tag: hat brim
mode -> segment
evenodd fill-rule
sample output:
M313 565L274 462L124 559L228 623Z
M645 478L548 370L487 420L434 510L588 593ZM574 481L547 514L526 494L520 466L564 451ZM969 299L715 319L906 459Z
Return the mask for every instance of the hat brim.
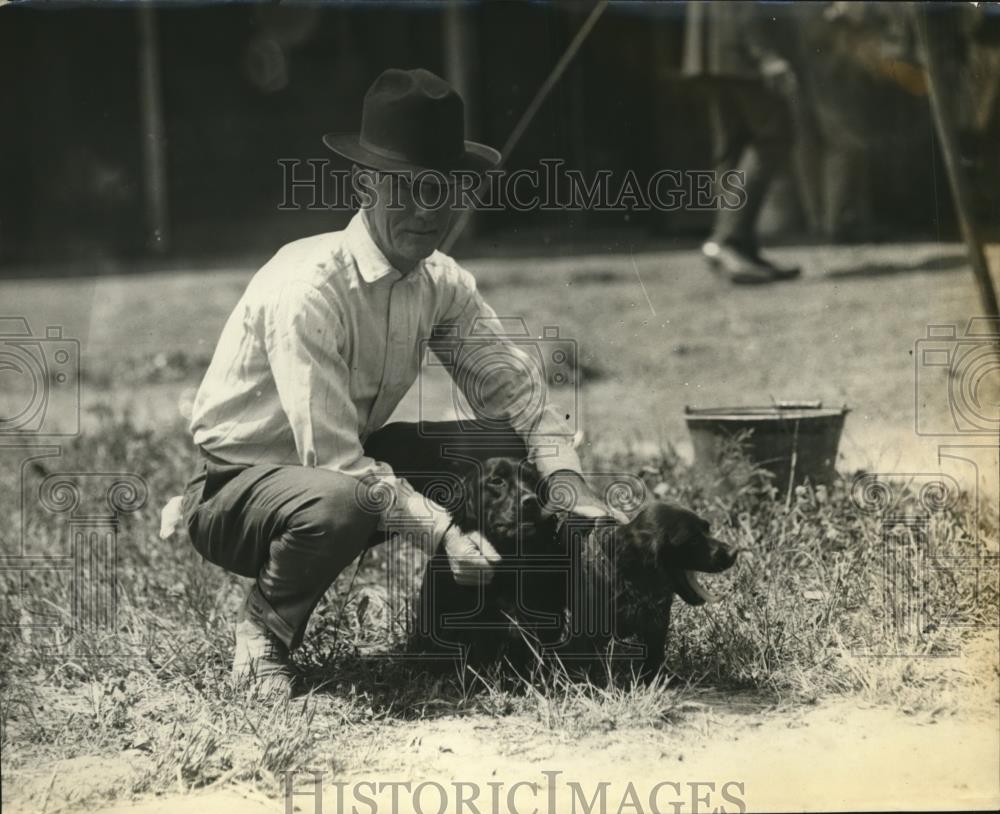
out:
M430 167L407 161L390 158L370 150L360 144L358 133L328 133L323 136L323 143L335 153L360 165L379 170L405 172L435 171L443 173L462 171L482 172L499 166L501 159L500 152L487 145L471 141L464 141L465 151L449 166Z

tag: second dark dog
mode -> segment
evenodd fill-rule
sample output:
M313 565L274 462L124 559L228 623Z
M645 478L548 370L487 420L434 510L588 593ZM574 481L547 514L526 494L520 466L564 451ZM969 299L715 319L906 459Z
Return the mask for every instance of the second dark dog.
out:
M647 503L631 523L619 527L615 536L604 547L604 557L614 565L609 578L612 586L609 592L614 596L615 638L636 640L644 649L641 665L641 673L654 674L663 666L672 605L675 594L689 605L702 605L714 598L699 582L698 573L719 573L731 567L736 561L737 550L710 535L710 524L690 510L669 503L654 500ZM611 642L598 640L594 644L605 647Z

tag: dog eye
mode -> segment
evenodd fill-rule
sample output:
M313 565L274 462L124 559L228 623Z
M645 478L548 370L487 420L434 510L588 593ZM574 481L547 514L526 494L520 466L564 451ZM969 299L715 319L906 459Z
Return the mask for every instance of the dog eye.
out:
M487 485L494 487L502 487L506 481L502 477L496 476L489 476L486 480Z

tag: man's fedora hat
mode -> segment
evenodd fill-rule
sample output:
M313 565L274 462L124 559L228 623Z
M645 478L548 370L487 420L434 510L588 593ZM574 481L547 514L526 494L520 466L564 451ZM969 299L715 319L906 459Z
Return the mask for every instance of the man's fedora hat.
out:
M500 164L500 153L487 145L465 140L463 99L445 80L424 69L405 70L387 69L374 81L364 98L360 133L328 133L323 138L324 143L333 151L363 166L386 171L410 171L433 170L445 173L460 170L484 171Z

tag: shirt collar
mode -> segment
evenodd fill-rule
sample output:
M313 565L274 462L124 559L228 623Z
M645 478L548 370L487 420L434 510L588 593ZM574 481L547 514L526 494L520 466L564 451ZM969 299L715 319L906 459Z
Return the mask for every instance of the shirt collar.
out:
M395 280L404 276L395 269L375 243L371 236L363 213L359 211L352 218L345 231L349 247L354 258L360 275L366 283L374 283L389 275L394 275ZM410 272L410 276L422 267L422 262Z

